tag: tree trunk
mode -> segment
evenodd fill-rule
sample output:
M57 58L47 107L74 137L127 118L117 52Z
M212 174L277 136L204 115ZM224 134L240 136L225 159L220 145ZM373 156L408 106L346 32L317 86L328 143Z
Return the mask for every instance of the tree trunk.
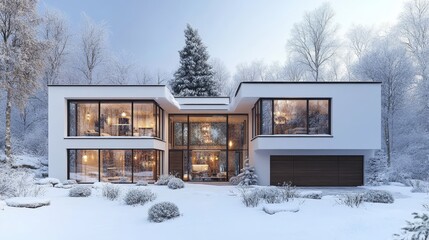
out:
M6 102L6 119L5 138L5 146L6 162L7 164L12 165L12 158L11 139L11 108L12 102L11 89L8 89L7 91Z

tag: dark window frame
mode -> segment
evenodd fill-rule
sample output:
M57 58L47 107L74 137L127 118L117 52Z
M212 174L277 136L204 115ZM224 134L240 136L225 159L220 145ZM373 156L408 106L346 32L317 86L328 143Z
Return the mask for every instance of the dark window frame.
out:
M130 118L131 122L130 124L131 132L131 136L111 136L114 137L124 137L137 138L141 137L148 138L156 138L164 141L164 110L156 101L152 100L137 100L115 99L99 99L95 100L87 99L67 99L67 137L87 137L89 136L77 136L77 104L82 103L94 104L98 104L98 137L103 138L101 135L100 121L101 113L101 103L129 103L131 106L131 114ZM154 130L155 136L134 136L134 105L140 103L150 103L154 104L155 124L155 128ZM70 104L77 103L75 109L74 115L75 119L75 123L76 135L74 136L70 135ZM95 136L92 136L88 138L92 138Z
M296 137L300 135L314 136L315 137L326 135L332 135L332 98L320 97L314 98L259 98L254 105L252 109L252 120L254 120L252 123L252 132L253 138L262 135L279 135L287 137ZM274 100L306 100L306 133L297 135L298 134L274 134L274 127L275 125L274 120ZM328 134L309 134L309 102L313 100L328 100ZM262 115L263 117L262 110L262 101L266 100L272 101L272 105L271 112L272 116L271 120L272 128L270 134L262 134L262 120L263 122ZM260 111L258 116L258 110ZM259 115L259 120L258 118Z
M66 148L67 156L67 179L70 180L70 151L76 151L76 157L77 155L77 151L98 151L98 181L101 182L101 151L104 150L127 150L131 151L132 157L131 165L132 171L131 178L131 182L112 182L110 183L121 184L135 184L134 179L134 151L155 151L155 153L158 158L156 162L155 161L157 171L157 175L153 177L156 182L161 174L162 175L163 150L155 149L146 149L132 148L134 149L126 148L68 148L67 150ZM94 182L92 182L79 182L79 184L90 184ZM159 168L159 173L158 171Z

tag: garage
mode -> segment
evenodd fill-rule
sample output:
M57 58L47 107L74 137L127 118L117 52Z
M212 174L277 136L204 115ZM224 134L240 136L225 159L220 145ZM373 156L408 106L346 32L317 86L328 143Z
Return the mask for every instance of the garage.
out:
M294 185L299 186L356 186L363 185L363 156L270 156L270 185L280 185L285 182L290 182Z

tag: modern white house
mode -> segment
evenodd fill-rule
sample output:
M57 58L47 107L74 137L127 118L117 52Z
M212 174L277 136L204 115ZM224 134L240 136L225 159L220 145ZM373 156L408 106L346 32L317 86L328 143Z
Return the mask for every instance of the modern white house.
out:
M153 182L161 175L170 173L187 181L227 181L238 174L247 158L255 168L261 185L277 185L289 181L298 186L355 186L364 184L364 164L381 145L381 84L376 82L242 82L232 97L174 97L165 85L129 85L115 86L73 85L69 86L55 85L49 87L49 176L61 179L73 179L81 183L100 181L122 183L132 183L142 180Z

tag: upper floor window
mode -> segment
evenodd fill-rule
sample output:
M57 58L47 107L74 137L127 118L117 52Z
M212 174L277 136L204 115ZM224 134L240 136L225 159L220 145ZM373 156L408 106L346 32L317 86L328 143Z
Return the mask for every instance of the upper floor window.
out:
M253 109L253 132L254 136L259 135L286 134L294 135L295 134L307 134L311 135L322 134L331 134L330 123L330 99L259 99Z
M154 101L114 101L70 100L68 103L68 136L132 136L136 137L145 136L162 138L163 134L162 130L163 120L163 109L158 106Z

